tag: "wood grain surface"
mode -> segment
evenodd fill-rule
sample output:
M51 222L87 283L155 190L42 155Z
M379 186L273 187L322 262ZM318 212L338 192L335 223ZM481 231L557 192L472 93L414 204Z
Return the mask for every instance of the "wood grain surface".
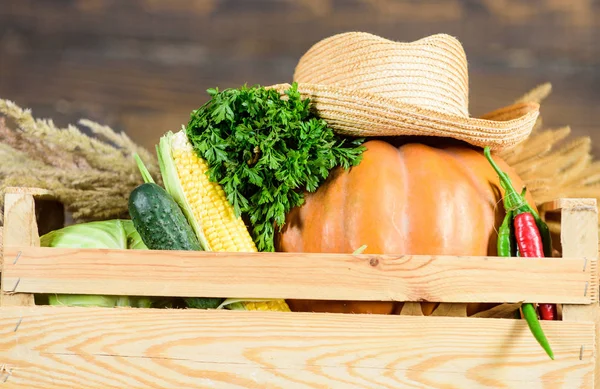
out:
M40 240L37 228L34 197L31 193L17 191L16 193L9 192L5 194L4 209L4 222L2 238L3 242L2 247L21 246L27 247L34 246L40 246ZM34 295L24 293L12 294L0 292L0 306L8 306L12 305L23 306L34 305ZM5 278L4 270L0 275L0 286L4 287L8 281ZM5 262L3 254L2 267L4 267Z
M14 194L29 194L33 196L35 208L35 215L38 235L41 236L51 231L59 229L63 227L65 223L65 212L64 205L58 201L54 195L48 190L40 188L30 187L6 187L3 194L9 193Z
M0 96L34 109L35 116L51 117L61 126L88 117L126 132L152 150L161 133L177 129L188 120L190 112L207 101L206 89L217 86L223 88L257 83L264 85L290 81L298 59L314 43L333 34L354 30L370 32L398 41L410 41L441 32L456 36L463 44L469 60L470 94L470 113L477 116L509 103L539 83L552 82L553 94L542 105L543 122L551 126L571 125L575 135L591 135L595 155L600 156L598 125L600 119L600 45L596 44L600 31L600 2L587 0L539 0L531 2L515 0L438 0L423 2L412 0L128 0L3 0L0 9Z
M562 198L543 204L540 207L540 212L549 212L567 210L572 211L570 210L586 211L596 213L597 201L593 198ZM568 235L573 233L571 229L561 231L566 240L570 237ZM592 226L592 230L598 229L596 227ZM575 221L579 218L576 217L572 219ZM573 243L576 245L581 241Z
M597 287L598 281L596 260L549 258L538 259L483 257L413 256L291 253L229 253L174 251L147 251L12 247L4 246L4 258L19 258L18 261L6 260L3 268L4 291L36 293L58 293L169 296L272 298L298 298L344 300L374 300L460 302L518 302L522 301L588 304L598 299Z
M459 389L478 388L525 388L530 389L589 388L593 378L595 329L592 323L544 322L543 326L556 354L556 361L550 361L531 335L523 320L518 320L372 315L324 314L280 312L168 310L38 307L2 308L0 319L0 366L4 367L2 388L54 389L157 388L421 388Z
M561 243L563 255L583 257L594 259L598 259L598 211L595 199L564 199L560 202L561 216ZM563 320L567 322L584 321L592 321L596 323L596 338L600 337L600 306L597 302L593 304L584 306L578 305L563 305ZM596 363L595 388L600 387L600 359L596 358ZM600 344L597 340L595 347L596 355L600 355Z

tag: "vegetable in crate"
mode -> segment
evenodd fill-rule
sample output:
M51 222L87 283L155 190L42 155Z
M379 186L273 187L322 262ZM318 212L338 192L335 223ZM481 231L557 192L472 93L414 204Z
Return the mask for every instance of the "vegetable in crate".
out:
M506 213L498 234L497 254L501 257L512 257L516 256L533 257L544 257L543 242L536 224L536 220L530 212L522 210L526 208L523 193L518 196L512 185L510 179L497 165L491 157L490 150L485 147L484 154L503 182L502 186L505 190L504 205ZM535 307L530 303L522 304L522 314L535 338L552 360L554 358L554 354L544 333L539 323Z
M202 250L197 238L182 212L171 196L161 187L154 183L149 182L141 185L132 191L129 200L129 211L135 227L148 247L153 250ZM218 298L183 298L187 305L193 308L209 309L218 307L224 299Z
M140 158L136 155L138 166L145 182L133 190L128 200L130 216L136 229L147 246L153 250L180 250L197 251L202 249L195 233L181 209L170 194L160 186L155 183L151 175L144 165ZM216 308L223 302L223 298L184 298L185 303L191 308L206 309Z
M528 201L516 191L509 176L498 166L496 162L492 159L490 150L487 146L484 150L484 155L499 177L502 187L505 191L504 204L505 202L505 209L512 210L514 217L514 223L516 239L518 246L518 250L521 256L534 257L552 257L552 241L550 232L548 227ZM547 304L540 304L540 312L544 320L555 320L557 310L555 305ZM528 215L520 216L527 213Z
M97 221L72 225L48 233L40 237L40 245L44 247L65 248L123 249L147 249L133 225L132 221L128 220L113 219L115 220ZM49 304L54 305L114 307L118 306L149 307L158 301L152 298L144 297L97 295L67 295L53 294L48 296Z
M207 174L208 168L206 162L195 154L184 131L175 134L168 132L161 138L157 149L161 173L166 190L179 206L200 244L200 249L207 251L246 252L256 252L257 250L242 219L234 213L233 207L228 201L220 185L214 182L210 182ZM240 298L236 307L248 310L266 310L289 311L289 308L284 300L276 299L266 299L259 301L253 301ZM205 308L207 299L199 299L191 298L186 300L189 307Z
M516 239L520 256L525 257L530 257L539 258L544 257L543 244L542 238L536 224L534 216L528 212L523 212L516 215L514 219L515 231ZM555 304L539 304L538 308L540 315L543 320L555 320L557 317L557 308Z
M517 245L517 241L523 241L523 239L515 239L515 229L513 225L513 211L509 209L507 212L498 234L498 249L497 254L501 257L513 257L517 255L517 246L522 250L524 245ZM539 323L536 310L532 303L524 303L521 308L523 316L535 338L551 358L554 359L554 356L548 341ZM514 224L518 224L516 220Z
M140 185L133 190L129 198L129 212L132 220L144 243L152 250L202 250L197 238L178 205L164 189L155 183L148 182Z
M514 238L513 215L513 211L509 209L507 210L505 209L506 214L500 227L498 231L497 248L497 252L498 256L505 257L513 257L517 256L516 243L515 245Z
M403 142L373 140L363 143L366 148L361 164L349 170L335 169L315 193L307 193L304 205L294 208L288 215L282 232L277 236L276 245L279 251L294 252L350 253L358 246L367 244L366 253L389 254L479 256L496 255L496 232L503 220L504 212L496 205L501 202L500 181L479 148L434 138L415 144L410 137ZM292 310L309 311L372 313L393 313L402 307L391 302L368 302L287 300ZM485 310L493 305L472 303L467 306L469 315ZM428 316L438 305L433 303L421 303L423 313ZM498 162L510 174L516 184L521 185L521 181L503 161Z

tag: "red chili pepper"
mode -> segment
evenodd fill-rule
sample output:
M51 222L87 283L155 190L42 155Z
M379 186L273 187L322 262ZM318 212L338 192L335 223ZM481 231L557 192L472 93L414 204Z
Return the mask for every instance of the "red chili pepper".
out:
M544 251L542 239L534 217L531 213L527 212L517 214L514 218L515 237L519 251L521 257L534 257L539 258L544 257ZM554 304L539 304L539 309L541 320L555 320L557 316L556 307Z
M542 320L556 320L557 316L557 308L555 304L539 304L538 311L539 309L540 316Z

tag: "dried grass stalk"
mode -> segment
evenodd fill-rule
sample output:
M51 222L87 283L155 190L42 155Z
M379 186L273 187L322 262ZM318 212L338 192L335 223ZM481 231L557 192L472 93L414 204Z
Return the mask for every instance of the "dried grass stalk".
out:
M519 163L525 163L530 160L545 155L550 152L554 144L563 140L569 136L571 132L570 127L563 127L555 130L548 130L530 135L530 138L525 142L520 144L514 149L503 152L500 156L508 163L512 165Z
M507 319L514 318L520 308L522 304L520 303L504 303L485 311L479 312L470 317L488 318L492 318Z
M595 161L591 153L591 139L587 137L581 137L569 138L570 132L569 126L557 129L549 129L539 128L534 131L531 136L522 143L512 149L504 151L499 155L509 163L524 182L538 206L544 203L561 197L580 198L596 198L600 204L600 161ZM540 102L548 96L551 90L551 84L541 84L515 101L533 101ZM549 227L553 233L560 234L560 221L549 221Z
M548 97L552 90L552 86L551 83L545 83L537 86L516 100L515 99L515 103L528 102L532 102L541 103L544 99Z
M79 124L90 129L95 137L90 137L74 125L70 125L66 128L59 128L50 120L37 119L32 116L30 111L21 108L13 102L0 99L0 131L0 157L3 162L0 166L0 192L9 186L28 186L51 190L71 214L75 222L79 222L121 217L127 217L127 202L130 191L143 181L133 158L134 153L139 154L156 180L160 182L158 163L155 156L135 143L125 133L118 133L110 128L88 120L81 120ZM3 196L0 196L0 205L3 205ZM13 122L14 126L9 126L8 122Z

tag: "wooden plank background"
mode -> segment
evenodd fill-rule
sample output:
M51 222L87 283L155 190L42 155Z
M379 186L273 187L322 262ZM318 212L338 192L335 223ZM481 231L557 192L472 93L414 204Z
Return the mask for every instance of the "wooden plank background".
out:
M344 0L131 0L2 0L0 7L0 96L34 109L35 114L52 118L61 125L87 117L126 131L138 142L153 148L160 134L180 127L189 118L189 112L207 100L206 89L213 86L230 87L248 83L269 84L290 81L296 61L314 42L336 33L352 30L368 31L394 40L409 41L440 32L452 34L464 43L470 66L470 107L472 115L478 115L508 103L538 83L551 81L555 91L541 109L546 124L554 126L571 125L575 134L592 136L595 154L600 155L600 135L597 130L600 117L600 64L600 2L596 0L539 0L528 2L513 0L448 0L444 1Z

